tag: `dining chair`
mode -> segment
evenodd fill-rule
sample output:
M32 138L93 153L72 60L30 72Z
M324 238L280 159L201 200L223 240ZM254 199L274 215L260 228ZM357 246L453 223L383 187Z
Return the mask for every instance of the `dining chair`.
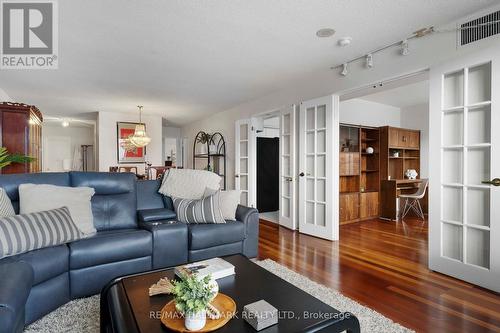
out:
M401 213L401 220L403 220L408 213L412 211L419 217L425 221L425 217L421 206L420 201L425 196L428 186L428 179L423 179L420 183L416 192L411 194L403 194L399 195L400 200L404 198L405 202L404 207Z
M138 171L137 172L137 167L133 166L128 167L126 166L121 166L118 168L118 172L129 172L133 173L137 175Z

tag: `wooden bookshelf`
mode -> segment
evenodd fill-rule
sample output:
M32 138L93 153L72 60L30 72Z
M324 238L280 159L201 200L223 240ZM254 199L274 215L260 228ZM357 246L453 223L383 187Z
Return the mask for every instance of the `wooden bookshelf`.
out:
M366 219L377 217L378 213L380 182L380 138L378 128L367 127L356 125L342 124L340 127L340 141L339 145L340 153L340 223L343 224L355 222ZM366 152L368 147L373 148L373 153Z
M380 128L380 172L381 180L394 179L404 179L406 170L411 169L415 169L419 175L420 173L420 131L416 130L406 129L386 126Z

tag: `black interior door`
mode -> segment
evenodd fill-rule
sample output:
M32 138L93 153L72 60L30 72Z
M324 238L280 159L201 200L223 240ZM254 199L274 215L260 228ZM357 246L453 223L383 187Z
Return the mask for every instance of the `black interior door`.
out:
M279 138L269 138L257 137L257 209L261 212L279 211Z

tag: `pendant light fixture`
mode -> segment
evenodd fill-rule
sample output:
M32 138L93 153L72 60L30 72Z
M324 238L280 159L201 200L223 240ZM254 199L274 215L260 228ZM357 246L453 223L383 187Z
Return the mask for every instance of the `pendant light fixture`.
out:
M135 129L134 134L129 136L129 139L132 144L136 147L141 148L139 147L144 147L150 143L151 142L151 138L147 136L145 125L142 121L142 110L143 106L138 106L139 110L139 122L135 127Z

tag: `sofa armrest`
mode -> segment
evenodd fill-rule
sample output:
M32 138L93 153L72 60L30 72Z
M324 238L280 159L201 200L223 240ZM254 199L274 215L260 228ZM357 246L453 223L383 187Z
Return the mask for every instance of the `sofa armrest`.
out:
M25 305L29 295L34 279L34 274L32 266L25 262L5 261L0 263L0 323L2 323L0 332L21 332L24 325L25 309Z
M159 220L161 221L147 222L140 222L139 227L152 233L153 237L153 269L164 268L184 264L188 261L188 228L186 224L180 222L168 220Z
M236 212L236 220L245 223L245 239L243 242L243 254L249 258L253 258L257 256L258 252L258 246L259 224L259 214L257 209L244 206L238 205Z
M169 209L165 208L158 208L154 209L148 209L138 210L137 214L139 222L148 222L168 220L176 220L176 213L173 211Z

